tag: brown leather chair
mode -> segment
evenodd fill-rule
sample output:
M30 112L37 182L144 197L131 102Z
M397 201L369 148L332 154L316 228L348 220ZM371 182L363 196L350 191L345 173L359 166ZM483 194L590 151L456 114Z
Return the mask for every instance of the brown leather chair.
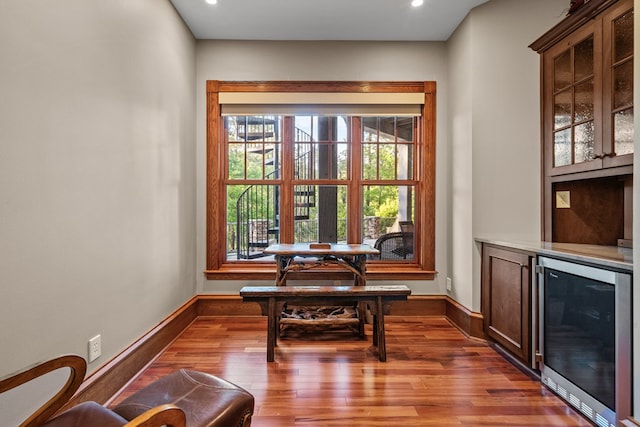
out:
M186 423L185 415L183 411L172 405L164 405L160 407L151 409L148 414L143 414L130 421L129 421L107 408L93 401L87 401L74 406L68 410L42 424L43 427L86 427L90 426L103 427L157 427L167 425L171 427L184 427ZM166 412L161 416L155 414L166 411L176 411L171 416L171 419Z
M153 427L165 425L171 427L185 427L186 421L184 412L175 405L168 404L159 406L143 412L135 418L128 420L96 402L83 402L55 416L54 415L67 404L82 383L86 372L86 363L84 359L75 355L65 355L32 366L4 378L0 379L0 393L10 390L51 372L64 368L69 368L69 376L66 382L58 392L34 413L21 423L19 427L85 427L89 426L112 427Z
M150 384L132 395L113 408L116 413L127 419L133 419L151 408L164 404L172 404L182 409L186 415L186 423L188 427L250 427L254 406L254 397L246 390L232 383L212 375L196 371L181 369L163 377Z

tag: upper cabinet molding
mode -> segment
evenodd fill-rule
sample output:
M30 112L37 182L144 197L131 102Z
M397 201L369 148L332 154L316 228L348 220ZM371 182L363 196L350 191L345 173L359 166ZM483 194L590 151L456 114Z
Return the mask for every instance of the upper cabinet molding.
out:
M570 34L590 20L595 16L618 1L619 0L590 0L574 13L563 20L549 30L529 45L531 49L539 53L548 49L554 45L563 38Z

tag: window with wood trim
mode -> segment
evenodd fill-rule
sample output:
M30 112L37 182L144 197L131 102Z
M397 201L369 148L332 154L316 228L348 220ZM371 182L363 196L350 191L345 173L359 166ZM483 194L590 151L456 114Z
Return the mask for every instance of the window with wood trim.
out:
M427 279L434 276L435 136L435 82L231 82L209 81L207 87L207 265L205 273L208 278L273 278L275 273L274 260L263 252L269 244L312 242L367 243L381 252L368 261L368 276L372 279L394 278ZM410 98L410 105L395 103Z

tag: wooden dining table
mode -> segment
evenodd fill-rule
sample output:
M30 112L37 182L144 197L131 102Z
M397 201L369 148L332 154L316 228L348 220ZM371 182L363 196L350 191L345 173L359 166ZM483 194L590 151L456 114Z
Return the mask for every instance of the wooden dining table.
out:
M366 244L318 243L302 243L284 244L269 245L264 251L265 254L274 255L276 263L276 286L285 286L288 273L297 271L308 270L328 265L338 265L354 274L354 286L366 286L366 261L368 255L378 255L379 251ZM310 262L308 258L314 258Z

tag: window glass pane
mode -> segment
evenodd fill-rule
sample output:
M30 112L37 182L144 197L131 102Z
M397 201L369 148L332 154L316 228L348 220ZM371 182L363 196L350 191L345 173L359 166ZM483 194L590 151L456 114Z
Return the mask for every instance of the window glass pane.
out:
M377 166L379 170L379 179L387 180L391 180L395 179L396 175L396 148L395 144L378 144L378 161ZM367 165L363 165L363 169L367 167Z
M614 109L622 108L633 104L633 61L628 61L614 68Z
M347 185L324 185L320 186L296 185L294 189L294 243L317 242L345 243L347 239L347 220L348 216L347 207Z
M348 116L296 116L294 120L295 136L295 141L323 141L344 142L348 141L350 120Z
M414 145L404 144L397 144L397 150L396 155L398 166L396 179L406 179L410 180L414 179L414 171L413 167L414 161Z
M296 155L294 160L295 168L295 179L347 179L348 161L348 145L345 143L328 142L330 143L308 143L296 144Z
M389 117L363 117L362 120L363 141L385 141L390 142L394 141L407 142L414 142L414 133L415 117L399 117L391 116Z
M414 135L415 117L396 117L396 127L397 131L398 141L403 142L414 142Z
M348 135L350 120L347 116L331 117L307 116L296 116L294 122L294 179L300 180L317 179L347 179L348 167Z
M312 141L313 124L314 125L313 117L309 116L296 116L294 120L294 140L297 142Z
M362 122L362 141L379 142L394 142L396 139L396 133L397 129L396 122L396 117L363 117ZM404 129L406 130L406 125Z
M554 129L557 129L571 125L571 111L572 107L571 98L571 89L567 89L559 93L555 96L554 107Z
M275 172L276 160L281 156L275 156L276 149L274 144L261 143L263 144L246 144L247 153L246 160L246 179L274 179L278 177Z
M225 118L225 129L227 133L228 145L227 167L228 167L228 179L277 179L279 175L279 163L281 156L281 145L280 140L281 118L274 116L233 116Z
M571 63L571 51L567 50L554 59L554 91L561 90L572 84Z
M616 155L630 154L634 152L634 129L633 108L621 111L614 114L614 131L615 151Z
M581 122L587 120L593 120L594 114L593 89L593 81L590 80L575 86L575 105L574 122Z
M571 134L571 128L554 133L554 167L563 166L571 164L572 155Z
M614 61L617 62L633 54L633 28L634 12L630 11L614 21Z
M362 144L362 176L364 180L373 180L377 179L378 173L378 145L376 144Z
M230 143L228 146L228 179L244 179L246 170L245 165L245 145L243 144Z
M225 127L227 131L228 141L242 141L246 142L267 141L281 141L281 118L278 116L231 116L225 118Z
M592 122L588 122L575 127L575 163L579 163L587 161L593 160L595 140L594 123Z
M303 180L312 179L315 165L313 146L312 142L296 142L294 145L294 179L299 180Z
M411 117L362 117L362 175L364 180L386 180L413 179L413 168L414 144L413 144L415 119Z
M577 82L593 74L593 61L594 57L593 48L593 38L591 37L575 45L574 50L574 82Z
M415 190L414 186L363 186L363 194L362 241L374 247L380 251L381 255L371 258L386 261L402 261L413 259L414 249L414 234Z
M364 180L390 180L413 179L414 172L413 169L414 144L362 144L362 174Z
M227 219L227 247L227 259L236 260L246 260L264 257L263 251L268 245L279 242L279 213L278 209L279 193L279 187L274 185L230 185L226 187Z

